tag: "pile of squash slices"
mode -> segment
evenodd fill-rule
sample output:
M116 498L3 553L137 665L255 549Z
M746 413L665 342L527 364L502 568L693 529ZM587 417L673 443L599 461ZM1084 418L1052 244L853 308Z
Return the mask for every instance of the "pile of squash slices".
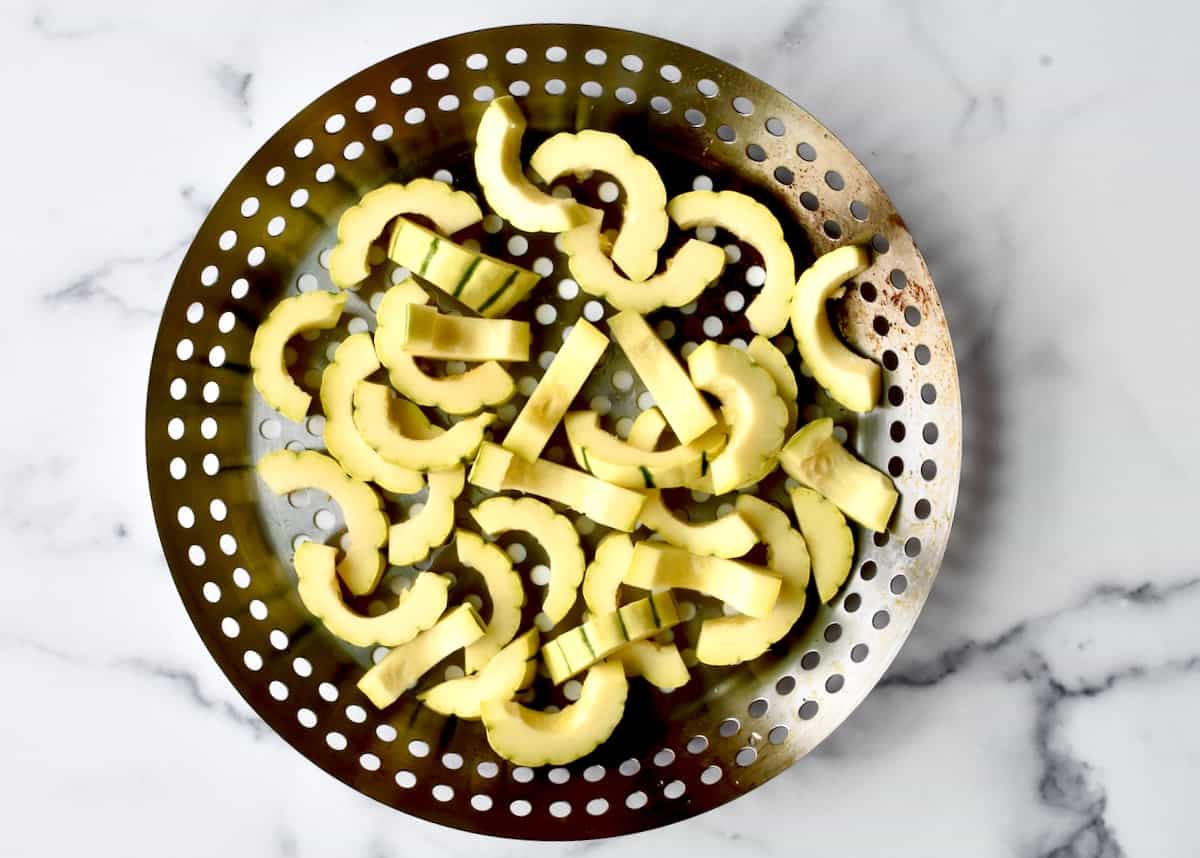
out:
M513 98L493 100L480 120L473 153L477 178L490 211L521 230L555 233L578 287L613 307L606 333L580 317L503 437L491 437L496 409L517 393L505 364L530 359L530 325L505 315L537 287L539 275L453 239L484 216L473 195L421 178L372 190L342 215L328 268L337 291L313 291L282 299L256 331L251 356L254 386L266 402L291 421L305 420L313 398L294 381L285 365L285 347L292 336L337 325L349 291L369 277L371 245L387 235L389 259L414 274L390 288L378 306L375 333L352 333L339 344L319 383L325 450L274 450L257 461L258 476L277 494L311 488L328 494L341 510L348 538L343 548L304 541L293 557L301 602L333 634L354 645L391 647L359 680L358 688L381 710L415 688L422 704L446 716L481 720L493 750L516 765L559 765L578 759L605 742L622 718L631 675L667 692L688 683L689 667L669 631L688 616L672 593L687 589L724 602L724 615L702 620L693 662L722 667L755 659L787 635L804 611L811 576L821 602L831 601L852 568L854 544L848 518L873 531L884 531L899 497L890 479L846 450L827 417L797 427L799 384L774 338L790 324L804 364L830 397L852 411L869 412L880 397L881 368L847 348L834 333L826 308L871 261L865 248L846 245L818 258L798 279L782 227L767 207L741 192L696 190L669 199L657 169L616 134L592 130L552 135L523 164L519 158L526 121ZM661 267L658 258L672 220L682 230L717 226L755 249L763 260L765 283L744 314L756 336L744 349L707 340L680 360L644 317L653 310L686 306L721 276L727 257L722 247L692 237ZM376 590L386 565L415 565L449 542L486 586L491 611L485 620L470 602L450 605L451 579L433 570L420 571L394 607L368 617L349 608L344 593L362 597ZM611 336L657 404L637 415L626 438L609 431L597 411L570 408L609 346ZM508 554L490 540L509 531L526 532L549 557L542 628L521 629L526 592ZM544 190L557 178L598 172L612 176L624 189L620 229L603 233L601 211ZM676 487L731 498L732 512L694 524L670 510L661 492ZM533 709L515 699L541 675L556 685L578 677L577 699L562 708ZM790 512L745 491L778 467L791 477ZM390 523L377 488L400 495L428 492L422 507L402 522ZM479 531L456 528L455 506L468 483L492 495L468 511ZM565 507L608 530L589 559ZM421 679L444 660L461 652L463 675L434 684ZM573 466L541 457L560 424L569 444ZM438 312L429 289L447 292L475 314ZM433 375L417 361L462 362L464 372ZM561 629L582 593L583 622ZM761 543L766 563L738 560ZM440 410L449 428L430 422L427 409Z

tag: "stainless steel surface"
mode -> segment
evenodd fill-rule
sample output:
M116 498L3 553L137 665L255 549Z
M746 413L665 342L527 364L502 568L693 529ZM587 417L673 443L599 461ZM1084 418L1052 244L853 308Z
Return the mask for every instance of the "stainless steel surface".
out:
M163 313L149 381L146 430L150 488L164 551L187 611L215 659L263 720L316 764L364 793L401 810L459 828L503 836L564 839L606 836L669 824L736 798L798 760L833 730L871 689L908 635L936 577L953 518L961 458L961 405L949 332L930 275L901 218L865 168L818 122L776 90L724 63L679 44L617 29L541 24L467 33L412 49L356 74L306 107L256 153L213 207L184 260ZM475 124L491 96L517 93L530 123L526 153L550 132L587 127L615 130L659 166L672 194L697 186L746 190L772 207L786 227L800 270L814 255L849 242L873 244L876 261L838 306L846 340L885 366L884 401L870 415L846 415L809 383L802 385L802 417L833 414L863 458L893 474L902 498L888 535L859 534L855 571L831 606L811 607L789 637L767 656L728 671L697 668L687 687L663 695L635 680L623 725L596 753L566 768L532 771L509 766L489 749L479 725L444 719L407 698L380 714L353 687L373 653L336 641L308 616L296 597L289 556L296 537L337 540L341 518L326 497L275 498L259 484L251 467L257 456L277 446L321 448L321 417L296 426L274 414L254 392L246 365L254 328L278 299L299 289L332 288L323 264L339 213L382 182L434 175L475 191L470 155ZM506 226L494 233L478 227L473 235L489 253L552 272L515 314L533 323L538 354L554 351L572 319L607 309L574 291L552 235L519 235ZM753 253L743 246L741 257L691 312L659 312L653 318L677 350L720 327L719 341L749 338L735 295L753 298ZM296 346L295 375L314 394L331 346L351 331L373 327L372 307L397 273L384 263L351 299L339 328ZM612 382L627 363L612 354L582 395L615 420L636 413L642 388ZM534 544L519 537L500 541L511 550L525 574L544 557ZM680 647L692 647L699 619L720 609L697 599L698 617L675 634ZM690 515L712 515L719 501L684 495ZM602 176L571 188L580 198L595 199ZM387 498L396 518L420 498ZM433 559L439 568L455 569L452 546ZM455 587L461 596L475 592L476 582L464 573ZM761 485L759 493L779 498L779 474ZM413 572L390 570L386 593ZM555 308L550 325L536 320L542 304ZM569 455L558 435L546 455ZM536 376L534 364L513 370L518 379ZM510 421L521 398L500 412Z

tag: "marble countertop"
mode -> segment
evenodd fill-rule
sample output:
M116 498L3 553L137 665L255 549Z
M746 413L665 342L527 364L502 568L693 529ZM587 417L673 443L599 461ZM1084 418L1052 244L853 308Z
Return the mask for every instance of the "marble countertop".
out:
M1199 193L1196 4L1037 4L704 2L685 14L639 0L430 4L216 0L201 4L11 0L0 11L5 130L0 147L9 213L0 235L8 310L0 415L0 681L6 703L0 709L0 855L476 855L780 855L1154 856L1200 853L1200 830L1190 820L1200 748L1200 550L1190 534L1200 505L1200 399L1195 378L1196 276L1186 258L1197 239L1187 202ZM146 372L160 309L184 250L213 200L251 152L308 99L359 68L412 45L477 25L570 19L624 26L683 40L742 66L796 97L855 150L888 190L924 249L947 309L958 353L965 408L966 456L958 519L942 575L909 643L882 685L818 751L749 797L680 826L614 841L561 847L476 838L402 816L348 790L285 746L255 717L211 661L187 619L164 566L145 487L142 428Z

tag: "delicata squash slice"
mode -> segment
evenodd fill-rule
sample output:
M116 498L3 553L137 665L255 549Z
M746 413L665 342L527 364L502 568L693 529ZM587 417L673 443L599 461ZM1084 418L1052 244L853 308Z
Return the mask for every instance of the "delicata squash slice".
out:
M380 362L387 368L391 385L403 395L419 405L437 407L451 414L472 414L483 408L500 404L511 398L516 390L510 374L494 361L487 361L456 375L438 377L430 375L420 368L413 356L406 351L398 330L407 304L426 304L429 296L410 278L386 291L377 313L377 327L374 338L375 349Z
M853 536L844 516L836 506L812 489L800 485L790 493L796 518L804 537L812 562L812 572L822 604L830 602L849 575L852 567L854 548Z
M274 307L255 332L250 354L253 384L266 402L289 420L300 422L306 417L312 396L298 386L287 371L284 358L284 349L289 340L303 331L332 328L340 318L346 298L345 294L315 291L285 298Z
M574 605L584 574L584 555L577 532L571 521L541 501L528 497L516 499L505 497L494 497L484 501L471 510L471 514L483 531L490 536L516 530L528 533L540 544L548 556L549 580L543 610L554 625L562 620Z
M649 542L636 543L624 583L652 591L676 588L694 590L719 599L742 613L755 617L766 617L774 606L781 586L780 578L767 569L738 561L692 554L680 548Z
M777 393L784 402L788 417L785 434L789 435L795 431L799 413L798 402L799 391L798 384L785 355L768 338L758 335L751 340L745 351L755 363L769 374L775 383Z
M322 621L331 633L352 644L362 646L377 644L395 646L411 640L420 632L433 626L446 609L449 579L428 571L419 573L410 589L401 596L397 605L381 614L367 617L353 612L343 601L336 571L336 549L332 546L306 541L295 550L294 563L298 578L298 593L307 610Z
M392 524L389 530L388 559L392 565L410 565L424 559L433 548L444 543L451 533L454 523L454 503L465 487L465 467L460 466L446 470L431 472L426 475L428 492L421 510L404 521Z
M329 257L330 276L335 286L344 289L353 288L370 274L368 254L371 245L381 234L389 222L401 215L416 214L428 217L442 234L450 235L478 222L482 216L479 206L468 193L453 190L443 182L419 177L405 184L391 183L366 193L358 203L345 211L339 220L337 232L338 240Z
M679 518L664 504L660 491L647 492L647 499L640 516L640 522L653 531L667 543L684 549L694 554L728 558L740 557L750 551L759 541L756 531L738 511L730 512L713 520L697 524L691 524Z
M393 397L389 386L363 380L355 387L353 421L362 437L384 461L394 465L425 471L438 471L454 468L471 459L483 439L485 429L495 418L494 413L484 413L460 420L448 429L429 437L414 437L406 434L393 413L393 405L401 401Z
M507 95L493 100L484 112L476 132L474 159L477 180L490 207L500 216L522 231L531 232L563 232L578 224L583 218L582 207L573 201L556 198L536 188L525 176L520 157L521 141L526 128L526 120L515 100Z
M525 597L520 577L513 570L511 561L507 554L495 545L486 543L477 534L461 529L454 533L460 563L476 570L483 577L491 604L491 612L484 635L466 647L464 669L469 673L479 670L507 644L517 633Z
M488 700L481 703L480 712L489 745L501 756L513 763L526 766L563 765L585 756L610 737L623 716L628 689L624 671L619 663L605 662L590 669L583 682L579 700L556 712L546 712L530 709L510 700Z
M735 191L696 190L682 194L672 199L668 206L669 215L684 230L702 226L712 226L722 228L756 249L763 260L766 278L760 293L745 310L745 315L752 329L759 334L773 337L786 327L795 279L795 266L793 256L786 242L781 225L768 208L751 197Z
M427 280L486 317L502 316L529 293L541 278L536 273L461 246L412 221L401 219L397 223L389 248L389 255L392 260Z
M568 172L583 178L595 171L607 173L619 182L625 193L621 226L612 247L611 258L632 281L644 281L654 274L658 265L658 251L666 239L669 222L666 212L667 194L659 173L650 161L636 153L619 135L609 132L587 129L575 133L561 132L544 141L530 157L530 166L548 184Z
M567 254L569 271L583 291L606 300L617 309L645 313L664 307L681 307L696 299L703 290L720 276L726 262L723 248L693 239L689 240L667 263L664 271L639 282L628 279L617 272L601 236L602 211L585 206L586 221L561 236L562 250Z
M527 322L505 319L474 318L441 314L431 306L411 303L402 305L395 318L395 336L405 351L416 357L479 362L491 360L508 361L528 361L531 331Z
M594 411L579 411L568 414L564 421L569 444L576 462L585 470L607 482L633 489L671 488L685 485L705 474L710 461L724 445L726 436L724 426L716 426L689 444L682 444L660 451L641 449L600 428L598 414Z
M530 684L536 675L539 635L537 629L531 629L509 643L475 674L444 681L417 696L429 708L447 717L453 715L461 719L479 720L481 703L486 700L509 700L520 690Z
M558 684L587 669L632 642L642 640L664 631L679 622L680 618L673 598L669 592L656 592L647 597L622 606L609 613L594 615L582 624L563 633L542 647L542 656L552 681Z
M336 569L350 592L356 595L366 595L374 590L385 567L380 549L387 539L388 521L377 494L367 483L348 477L331 457L312 450L298 452L275 450L260 458L256 466L258 473L274 493L283 494L302 489L315 488L328 494L341 509L350 541L343 559Z

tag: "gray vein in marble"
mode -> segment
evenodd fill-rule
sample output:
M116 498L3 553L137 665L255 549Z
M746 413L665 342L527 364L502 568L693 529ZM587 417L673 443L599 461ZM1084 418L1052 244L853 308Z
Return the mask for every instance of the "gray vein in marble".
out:
M191 243L191 235L170 245L165 251L147 255L122 255L109 258L78 275L66 285L42 295L42 302L51 306L74 305L104 305L130 317L145 317L158 319L160 308L135 305L107 285L106 281L127 270L147 265L160 264L178 255Z
M779 48L788 49L795 49L812 36L814 22L818 21L825 10L823 2L810 2L803 5L789 17L782 27L776 43Z
M233 101L237 107L244 123L248 126L252 124L250 112L250 106L249 92L254 76L253 72L243 70L224 62L216 66L213 75L221 88Z
M31 29L39 36L50 41L73 41L107 33L111 31L111 26L106 24L97 22L89 25L69 25L59 23L56 16L47 9L43 8L35 11L30 21Z

